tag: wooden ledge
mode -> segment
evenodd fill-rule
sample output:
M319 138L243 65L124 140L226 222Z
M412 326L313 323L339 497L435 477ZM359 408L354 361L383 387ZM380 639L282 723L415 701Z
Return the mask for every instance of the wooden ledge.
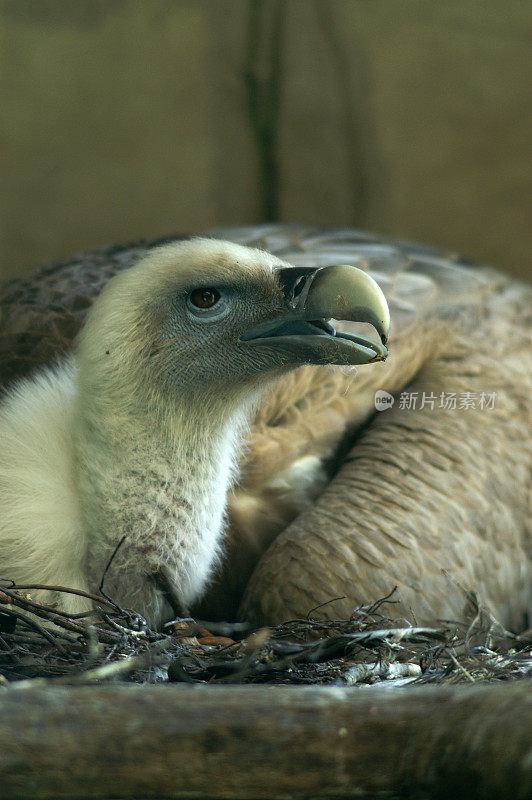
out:
M364 797L408 795L419 797L518 800L532 797L532 682L464 687L425 687L403 689L265 686L218 687L191 685L138 686L128 685L69 688L8 686L0 690L0 797L39 800L46 798L201 798Z

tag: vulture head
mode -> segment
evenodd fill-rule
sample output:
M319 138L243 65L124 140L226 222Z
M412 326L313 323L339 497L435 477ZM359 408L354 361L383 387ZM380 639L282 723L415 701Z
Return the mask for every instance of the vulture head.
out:
M134 402L183 413L204 413L205 407L228 414L246 398L254 398L271 379L304 364L359 365L383 360L387 355L386 342L389 329L389 312L382 290L368 274L354 267L295 268L266 252L210 239L198 239L159 247L133 267L111 279L93 306L78 341L78 361L84 396L105 397L115 411ZM330 318L368 322L376 328L378 339L337 331L330 322Z

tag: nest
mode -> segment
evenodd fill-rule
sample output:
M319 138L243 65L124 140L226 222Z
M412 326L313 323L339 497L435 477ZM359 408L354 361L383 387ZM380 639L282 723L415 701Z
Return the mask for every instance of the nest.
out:
M528 633L517 635L505 630L487 610L474 603L475 615L469 625L446 621L435 627L422 627L402 621L401 627L386 614L394 603L393 592L376 602L356 608L348 619L319 619L322 606L311 611L306 618L292 620L273 628L252 629L245 623L224 623L199 621L187 616L176 618L159 631L151 629L139 614L121 607L104 593L91 595L64 587L16 585L4 580L0 584L0 682L26 681L28 686L41 683L78 684L125 681L140 683L183 682L229 684L269 683L274 684L365 685L385 682L392 686L437 683L473 683L481 681L514 681L532 675L532 636ZM43 589L85 595L93 601L93 611L72 615L33 600L31 591Z

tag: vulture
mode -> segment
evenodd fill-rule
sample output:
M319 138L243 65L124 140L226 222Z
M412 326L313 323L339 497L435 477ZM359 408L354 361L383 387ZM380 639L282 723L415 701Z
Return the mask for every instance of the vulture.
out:
M163 569L184 602L205 619L240 618L271 625L313 612L324 618L350 615L353 608L386 595L396 587L393 616L426 624L441 619L466 620L477 603L484 603L505 626L520 628L532 606L532 535L530 516L531 289L495 271L433 249L349 230L275 225L220 230L201 238L178 237L90 251L5 283L0 292L0 577L21 584L57 585L95 593L105 575L105 591L122 605L137 610L154 626L172 618L172 611L155 577ZM91 601L78 595L42 589L31 594L72 613L86 611Z

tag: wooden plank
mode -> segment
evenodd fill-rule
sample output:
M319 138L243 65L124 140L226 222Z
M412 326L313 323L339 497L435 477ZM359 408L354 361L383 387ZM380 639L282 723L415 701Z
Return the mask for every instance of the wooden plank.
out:
M68 688L11 686L0 690L0 797L38 800L68 798L168 798L191 797L215 798L328 797L369 797L376 793L421 792L433 797L523 800L532 797L532 697L530 681L512 684L471 687L425 687L393 690L271 686L111 686Z

